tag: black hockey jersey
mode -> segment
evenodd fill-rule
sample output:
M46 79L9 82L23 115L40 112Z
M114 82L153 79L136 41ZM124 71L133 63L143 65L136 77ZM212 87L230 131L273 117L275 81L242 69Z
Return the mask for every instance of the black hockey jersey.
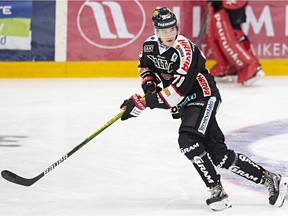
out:
M205 65L206 59L203 53L199 50L197 46L184 36L178 35L174 44L172 47L166 46L160 43L156 35L150 37L144 42L142 51L139 56L139 63L138 68L140 75L143 79L146 73L152 73L161 80L163 89L159 92L145 96L148 108L159 108L168 109L174 106L180 105L188 101L208 97L215 96L221 100L219 92L213 77L206 68Z

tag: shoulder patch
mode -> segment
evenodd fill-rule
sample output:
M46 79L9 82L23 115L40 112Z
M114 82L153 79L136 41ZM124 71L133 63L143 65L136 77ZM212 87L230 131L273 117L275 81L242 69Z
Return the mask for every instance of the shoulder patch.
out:
M143 49L145 50L143 51L147 53L148 52L153 52L154 48L154 45L145 45Z
M171 61L175 63L177 61L178 55L175 53L174 52L171 58Z

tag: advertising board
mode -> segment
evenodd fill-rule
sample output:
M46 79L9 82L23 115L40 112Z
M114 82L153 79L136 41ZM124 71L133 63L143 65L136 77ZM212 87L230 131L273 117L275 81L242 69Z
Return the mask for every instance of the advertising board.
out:
M196 41L201 25L201 17L203 17L206 5L206 1L151 1L143 0L125 1L69 0L68 5L68 24L67 47L67 61L79 61L128 60L136 60L141 49L142 44L149 36L154 34L151 19L153 10L157 7L161 7L166 6L172 9L177 16L180 26L180 33L194 41ZM253 50L258 57L263 59L288 58L288 4L284 1L251 1L246 8L247 20L243 26L243 30L248 36L251 41ZM213 58L205 40L201 47L208 59Z

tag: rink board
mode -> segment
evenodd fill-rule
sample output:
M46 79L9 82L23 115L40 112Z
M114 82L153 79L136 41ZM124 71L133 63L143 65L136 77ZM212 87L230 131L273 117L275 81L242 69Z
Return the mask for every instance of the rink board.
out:
M137 61L90 61L88 62L8 62L0 62L1 71L0 72L0 78L75 78L110 77L138 77L137 68ZM288 62L285 58L280 60L261 60L262 67L266 74L266 76L284 76L288 75ZM207 63L207 67L210 68L216 61L208 60Z

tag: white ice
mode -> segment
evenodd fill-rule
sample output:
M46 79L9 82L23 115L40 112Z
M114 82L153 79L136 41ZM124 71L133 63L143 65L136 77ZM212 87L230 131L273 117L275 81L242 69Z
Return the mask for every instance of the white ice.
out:
M1 177L0 182L0 215L17 216L56 216L61 215L74 216L157 216L228 215L240 216L244 215L279 216L287 215L288 201L280 208L271 207L268 203L268 191L261 187L252 187L250 182L229 172L220 170L222 181L233 207L219 213L213 212L206 206L205 201L209 196L209 192L189 161L180 153L177 141L179 120L173 120L168 111L146 109L139 117L125 121L118 121L101 133L73 155L29 188L8 182ZM0 79L0 169L12 171L23 177L31 178L39 174L89 136L120 112L119 106L123 100L135 93L141 94L139 79ZM224 100L218 112L218 121L224 133L232 138L235 132L250 128L251 138L236 137L243 150L247 148L250 157L261 160L255 162L267 164L273 169L282 171L284 175L288 176L288 130L276 134L277 130L272 133L267 127L262 130L262 125L271 125L272 132L279 122L288 122L288 77L267 77L250 87L240 87L235 84L218 84ZM253 141L254 135L262 138Z

